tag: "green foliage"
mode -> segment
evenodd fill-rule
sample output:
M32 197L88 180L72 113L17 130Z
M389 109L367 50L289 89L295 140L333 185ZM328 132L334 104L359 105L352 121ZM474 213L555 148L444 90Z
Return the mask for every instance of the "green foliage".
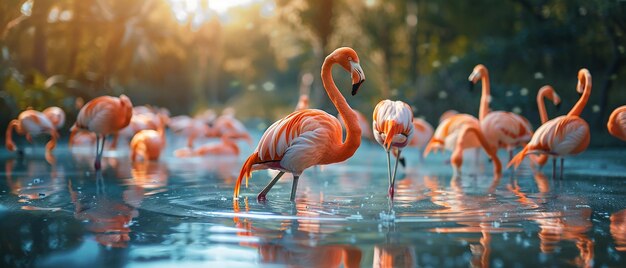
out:
M320 65L327 53L340 46L353 46L359 53L367 80L358 96L347 98L352 106L367 114L381 98L403 99L415 106L416 113L434 123L443 111L453 109L476 114L479 93L466 91L467 77L475 64L482 63L489 68L492 80L493 109L519 110L533 122L538 122L534 95L543 84L552 84L563 98L563 107L571 107L578 97L574 90L577 69L588 67L594 77L594 91L588 107L582 115L593 125L601 125L608 115L606 111L626 102L625 84L626 2L617 0L512 0L506 1L340 0L261 0L245 6L234 7L224 14L215 13L202 0L196 9L176 13L170 0L140 1L103 0L30 0L31 10L21 10L26 0L2 0L0 4L0 105L1 125L27 107L39 109L57 104L72 110L74 98L80 97L87 100L100 95L128 94L136 105L149 103L170 108L174 114L189 113L205 108L240 107L238 115L247 118L256 117L271 121L293 109L298 97L300 78L306 72L316 76L311 93L313 106L334 112L324 95L319 78ZM335 71L340 89L349 89L349 78L344 72Z

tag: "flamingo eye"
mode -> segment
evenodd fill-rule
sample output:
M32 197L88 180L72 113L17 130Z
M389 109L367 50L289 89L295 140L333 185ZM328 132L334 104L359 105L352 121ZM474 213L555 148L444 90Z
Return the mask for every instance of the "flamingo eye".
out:
M351 56L348 56L347 60L348 58L348 61L352 61L353 60Z

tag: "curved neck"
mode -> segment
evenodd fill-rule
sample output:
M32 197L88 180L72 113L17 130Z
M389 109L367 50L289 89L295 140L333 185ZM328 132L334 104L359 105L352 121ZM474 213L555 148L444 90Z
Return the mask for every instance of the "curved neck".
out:
M469 132L473 132L473 133L478 139L485 152L488 154L493 161L495 173L500 173L501 169L501 164L497 155L495 148L491 147L489 143L484 136L481 131L475 127L466 127L462 129L459 135L452 158L453 161L457 161L459 168L462 163L463 145L463 141L469 138L468 136Z
M580 97L578 101L575 105L570 111L567 115L570 116L579 116L586 105L591 92L592 83L591 81L591 77L583 73L584 74L579 74L579 84L578 86L583 88L582 96Z
M548 90L545 88L541 88L539 94L538 94L536 99L540 116L542 124L548 121L547 110L546 112L545 104L543 100L547 95L548 94Z
M361 143L361 129L358 123L357 115L351 108L346 101L343 95L339 91L332 77L332 65L336 63L329 55L325 60L322 66L321 74L323 85L330 99L343 119L346 127L346 137L345 141L340 141L341 144L333 154L329 154L334 162L340 162L345 160L352 156Z
M486 69L481 69L481 75L482 93L480 102L479 115L479 120L482 120L489 112L490 87L489 75Z

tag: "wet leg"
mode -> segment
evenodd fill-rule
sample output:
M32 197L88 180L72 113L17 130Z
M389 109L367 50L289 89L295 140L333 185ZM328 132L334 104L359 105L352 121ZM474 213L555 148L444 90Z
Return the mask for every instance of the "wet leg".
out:
M552 174L552 179L555 179L556 177L556 157L553 157L552 160L553 167Z
M257 200L260 201L266 200L266 195L279 179L283 176L285 172L283 171L282 171L271 181L270 182L257 196Z
M391 170L390 155L390 151L387 151L387 159L388 175L388 180L390 187L391 185Z
M293 178L292 190L291 192L290 201L292 201L292 203L295 199L297 188L299 177L299 176L294 175Z
M389 191L389 195L392 200L393 200L395 189L394 184L395 186L395 180L397 172L398 164L400 158L401 160L401 151L402 150L398 149L398 157L396 160L394 169L390 185Z
M563 177L564 163L564 158L561 158L560 161L561 162L560 165L560 178L562 181Z

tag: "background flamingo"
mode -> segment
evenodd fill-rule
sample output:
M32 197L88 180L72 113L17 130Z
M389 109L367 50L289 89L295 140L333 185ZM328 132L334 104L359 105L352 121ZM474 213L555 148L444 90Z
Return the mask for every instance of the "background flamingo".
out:
M582 94L579 100L567 115L557 117L544 123L535 133L528 145L510 161L507 167L513 165L517 168L523 160L526 154L533 153L550 154L561 158L561 179L563 174L564 155L575 155L581 153L588 147L590 139L589 127L586 121L579 117L587 102L591 92L592 84L591 75L588 70L583 68L578 72L578 78L577 91ZM556 175L556 158L553 158L553 179Z
M342 140L342 128L337 118L321 110L307 109L294 112L271 125L264 133L256 149L247 159L242 167L234 189L234 199L238 198L241 184L243 177L248 178L253 170L266 169L274 169L282 171L257 195L257 200L264 200L267 193L286 171L292 173L294 178L290 199L294 201L299 177L304 170L312 166L341 162L351 157L360 145L361 130L356 122L356 115L337 88L333 80L331 71L333 64L338 64L352 74L352 95L356 94L365 77L356 53L352 48L344 47L335 50L324 60L321 73L323 85L329 97L339 112L346 120L347 135L345 141Z
M514 148L523 144L529 141L532 135L532 127L527 119L514 113L502 111L490 111L489 105L491 96L490 93L490 86L488 70L483 64L477 64L468 79L474 85L480 80L482 84L482 94L480 102L479 114L479 118L481 129L487 141L498 148L505 148L509 154L509 161L512 157Z
M440 151L445 149L449 151L453 151L457 144L458 134L464 125L468 125L480 129L479 121L474 116L467 114L455 114L443 120L436 129L432 137L428 143L423 153L423 157L427 157L431 150ZM475 148L481 146L479 141L476 136L470 136L467 138L463 139L463 149Z
M396 174L399 160L402 148L406 147L411 140L413 136L414 131L412 109L409 105L401 101L383 100L376 105L373 114L373 133L376 140L385 150L387 154L387 164L388 170L389 188L388 192L391 199L394 197L394 187ZM391 171L390 153L392 149L397 149L397 157L393 173Z
M538 92L536 99L540 116L541 122L543 124L548 121L548 118L544 102L544 98L551 100L556 107L560 107L561 99L551 86L547 85L541 88ZM537 156L533 155L530 156L534 163L536 163L540 168L544 166L547 161L548 157L545 153Z
M19 135L25 135L28 142L32 144L32 137L35 136L46 133L51 136L51 140L46 145L46 156L47 158L51 157L51 151L55 148L58 135L56 128L50 120L43 113L33 110L26 110L19 114L18 118L10 121L6 131L5 142L6 148L10 151L15 151L17 148L12 138L13 130Z
M130 143L130 155L133 162L137 160L137 157L141 157L143 161L155 161L159 159L161 153L165 146L165 133L162 126L157 131L153 130L142 130L135 134L132 139Z
M609 133L615 137L620 139L626 142L626 105L624 105L615 109L611 114L608 121L607 126Z
M501 163L498 158L496 152L497 152L496 148L491 146L486 139L480 130L480 129L475 126L468 125L464 125L460 131L459 130L459 135L456 141L456 145L452 154L450 162L453 167L454 171L454 175L457 176L461 174L461 168L463 161L463 157L464 145L468 143L464 141L470 137L469 135L475 135L478 140L479 140L482 147L492 160L494 168L494 176L498 178L501 174Z
M223 112L215 121L213 128L211 132L208 136L218 136L228 135L232 138L237 139L242 139L246 141L250 144L252 143L251 137L243 123L236 119L234 115L234 108L226 108Z
M104 147L106 136L115 133L129 125L132 117L132 103L128 97L123 94L119 97L104 96L98 97L90 101L82 107L77 117L74 130L71 137L78 131L83 130L96 133L96 157L94 165L96 170L100 170L101 166L101 159Z
M61 128L64 125L66 117L65 113L61 108L54 106L44 109L42 112L51 122L55 127L57 130Z
M209 126L202 121L185 115L180 116L171 117L168 125L173 132L180 135L184 135L188 137L187 142L187 147L193 148L193 144L195 139L200 136L210 136L212 131Z
M235 141L230 135L225 135L221 137L221 142L213 142L202 145L194 149L184 148L179 149L174 152L175 156L180 157L207 156L209 155L230 156L238 156L240 152L239 147Z

